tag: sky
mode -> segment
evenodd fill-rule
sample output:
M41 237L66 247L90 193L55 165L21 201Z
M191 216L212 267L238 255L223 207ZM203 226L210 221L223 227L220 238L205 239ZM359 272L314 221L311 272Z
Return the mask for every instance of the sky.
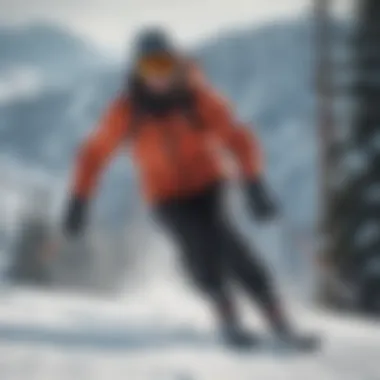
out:
M116 51L121 51L138 29L147 24L163 24L170 30L175 31L179 41L194 42L207 36L217 34L219 30L234 28L242 28L248 25L265 23L276 19L292 17L310 12L312 0L0 0L0 24L29 23L43 20L68 26L80 34L90 38L97 44ZM351 0L334 0L339 9L346 9Z

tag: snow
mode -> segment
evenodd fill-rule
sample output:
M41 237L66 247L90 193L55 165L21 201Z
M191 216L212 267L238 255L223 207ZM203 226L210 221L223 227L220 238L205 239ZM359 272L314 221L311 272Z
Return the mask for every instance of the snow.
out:
M376 324L345 317L332 315L295 305L293 311L303 328L311 328L321 332L326 339L323 351L315 355L292 355L268 350L240 353L230 351L218 343L210 316L200 300L181 286L173 287L173 283L161 281L135 293L104 300L69 294L43 293L31 290L4 289L0 299L0 372L3 380L82 379L183 380L210 380L219 379L260 380L315 379L374 380L380 378L380 364L377 359L380 346L380 330Z
M21 67L14 67L10 70L1 73L0 78L0 104L6 104L10 103L16 99L19 99L37 97L43 89L42 76L38 71L39 70L33 68L20 66Z

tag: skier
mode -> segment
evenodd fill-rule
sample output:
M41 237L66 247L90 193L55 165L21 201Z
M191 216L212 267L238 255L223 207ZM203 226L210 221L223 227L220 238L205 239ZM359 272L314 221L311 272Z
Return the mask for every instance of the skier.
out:
M276 206L267 191L263 180L261 157L257 141L235 118L230 108L220 95L208 85L195 65L185 58L166 33L159 29L150 29L138 35L133 63L126 87L111 104L103 117L99 127L84 143L78 155L70 199L64 223L64 231L68 237L73 237L82 232L86 224L89 202L99 176L111 155L121 146L128 146L140 175L142 190L155 215L178 245L185 263L195 282L213 304L220 323L222 335L227 343L236 346L247 346L255 343L255 335L244 330L239 319L230 286L230 278L241 285L261 308L275 335L283 340L298 344L306 342L293 331L277 296L270 275L262 263L228 222L221 206L221 198L227 177L221 165L220 149L226 150L233 156L240 171L250 209L258 220L267 220L276 216Z

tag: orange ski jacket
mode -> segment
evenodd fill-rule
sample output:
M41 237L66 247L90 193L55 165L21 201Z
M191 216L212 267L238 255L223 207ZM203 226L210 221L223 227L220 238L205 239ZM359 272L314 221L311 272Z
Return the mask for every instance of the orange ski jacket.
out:
M248 179L257 177L261 173L262 165L260 147L254 136L235 119L227 102L209 86L194 79L193 88L196 98L196 111L202 122L202 128L193 128L188 119L179 111L174 111L164 117L160 118L148 115L140 120L137 133L129 133L132 117L131 102L120 97L112 102L102 119L98 128L88 137L79 150L74 175L72 194L82 199L88 199L93 193L100 175L106 164L119 147L127 147L139 172L141 186L146 199L153 204L199 192L216 182L226 177L226 173L221 156L221 152L230 153L244 177Z

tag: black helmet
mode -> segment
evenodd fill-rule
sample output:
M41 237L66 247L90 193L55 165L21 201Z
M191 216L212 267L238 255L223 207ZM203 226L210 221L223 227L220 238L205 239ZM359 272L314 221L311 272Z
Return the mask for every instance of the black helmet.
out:
M138 34L135 41L134 52L135 59L137 60L145 56L160 53L166 53L170 54L175 53L176 49L172 40L162 28L156 27L144 30Z

